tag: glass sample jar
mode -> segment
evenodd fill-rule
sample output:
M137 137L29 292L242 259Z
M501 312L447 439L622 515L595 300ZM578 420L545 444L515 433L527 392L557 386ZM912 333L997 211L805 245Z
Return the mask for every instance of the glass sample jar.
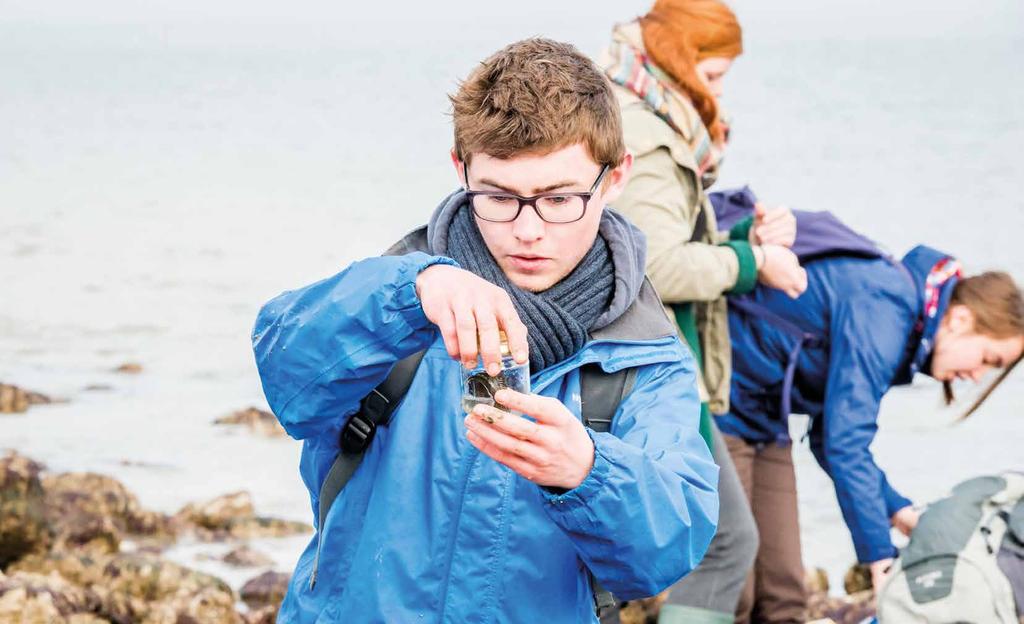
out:
M501 370L496 376L489 375L483 365L482 359L478 357L477 366L471 370L462 367L462 408L468 415L478 403L490 406L503 411L510 411L495 403L494 396L500 389L507 388L523 393L530 393L530 370L528 361L522 364L517 363L510 353L510 349L504 332L500 332Z

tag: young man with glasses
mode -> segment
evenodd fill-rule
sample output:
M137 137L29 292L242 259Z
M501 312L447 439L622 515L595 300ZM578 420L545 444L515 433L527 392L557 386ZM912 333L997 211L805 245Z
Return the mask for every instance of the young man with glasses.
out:
M267 400L290 435L304 441L300 470L312 500L319 530L298 563L278 620L289 622L595 622L593 578L623 600L656 594L695 567L711 540L717 516L716 469L697 429L699 406L692 358L680 343L644 273L643 234L605 206L619 194L629 174L632 159L624 150L617 104L600 72L570 45L535 38L510 45L482 63L452 96L455 142L452 158L463 188L441 202L426 227L411 233L385 256L358 261L335 276L274 298L261 310L252 339ZM320 500L339 451L339 437L400 361L422 350L422 360L387 426L377 428L360 462L333 504ZM530 362L532 395L503 389L493 398L509 412L479 405L468 415L462 411L460 366L473 368L479 357L492 375L501 370L501 331L517 362ZM595 432L581 423L581 369L596 363L609 375L628 368L636 372L607 432Z

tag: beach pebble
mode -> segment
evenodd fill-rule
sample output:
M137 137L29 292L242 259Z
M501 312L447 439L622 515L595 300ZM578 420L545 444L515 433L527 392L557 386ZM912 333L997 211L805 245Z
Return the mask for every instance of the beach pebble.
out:
M216 419L213 424L222 425L243 425L249 428L252 432L269 437L286 437L286 432L272 413L254 407L250 407Z
M246 582L240 590L240 598L252 609L257 609L266 606L279 606L287 590L290 576L280 572L268 571Z
M242 616L246 624L275 624L279 607L280 606L268 605L255 610L250 611Z
M872 589L873 586L871 572L868 565L859 563L851 566L846 573L844 577L844 588L847 594L851 595Z
M210 500L199 503L191 503L182 508L176 515L204 528L213 529L226 529L235 521L250 517L255 513L251 496L246 490L220 496Z
M668 591L666 591L653 597L630 601L626 603L621 609L619 613L619 620L620 624L647 624L647 622L657 622L659 613L662 605L667 601Z
M189 504L177 513L174 519L175 524L191 525L195 538L205 541L221 541L231 539L245 540L267 537L281 537L311 532L311 527L306 523L256 516L250 494L244 491L221 496L206 502Z
M821 568L807 568L805 571L805 585L808 594L821 593L828 594L830 585L827 573Z
M143 367L140 363L134 362L126 362L113 369L113 372L124 374L139 374L143 371Z
M875 597L870 585L870 574L867 575L868 589L852 592L845 596L830 596L827 576L823 570L817 568L806 571L805 578L808 600L808 620L822 624L829 622L836 624L856 624L872 617L875 613ZM862 571L858 568L865 566L853 565L847 575L846 589L856 588L856 583L863 582Z
M273 564L273 560L266 555L252 548L247 545L243 545L230 551L223 556L221 560L233 566L240 567L265 567Z
M23 413L32 405L47 404L52 403L53 399L40 393L25 390L17 386L0 383L0 413Z

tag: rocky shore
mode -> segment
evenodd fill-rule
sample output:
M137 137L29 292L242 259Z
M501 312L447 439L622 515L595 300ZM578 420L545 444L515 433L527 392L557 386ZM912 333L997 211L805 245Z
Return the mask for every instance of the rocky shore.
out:
M271 569L272 559L248 546L249 540L310 533L308 524L257 515L249 492L237 492L185 505L173 515L142 508L136 496L115 478L95 473L52 473L41 463L11 450L0 456L0 624L90 624L97 623L182 624L272 624L287 586L288 574ZM253 569L253 577L236 591L220 578L189 569L164 557L163 553L181 540L236 546L218 559L230 566ZM0 413L22 413L34 405L52 402L47 396L9 385L0 385ZM276 435L264 413L249 408L227 419L267 435Z
M871 586L870 573L865 565L853 565L844 578L844 595L831 595L827 574L819 568L807 570L805 581L808 598L808 624L860 624L872 618L875 613L875 595ZM626 603L620 613L620 624L657 624L659 610L668 597L668 592L664 592L657 597Z
M273 624L289 579L289 573L273 569L273 559L249 546L249 540L310 533L308 524L256 515L251 494L241 491L187 504L171 515L142 508L136 496L114 477L93 473L52 473L41 463L11 450L0 458L0 624L95 624L102 623L131 624ZM827 576L818 569L808 571L809 620L820 623L857 624L874 614L874 597L867 571L854 566L846 576L845 595L830 595ZM163 553L181 541L232 545L223 556L202 555L241 569L253 569L253 576L236 590L220 578L193 570L167 558ZM258 436L277 437L285 435L272 413L249 407L211 422L216 426L239 426ZM0 414L21 413L36 405L52 403L55 399L14 386L0 384ZM665 599L665 595L626 604L620 615L622 624L650 624L657 621L657 613Z

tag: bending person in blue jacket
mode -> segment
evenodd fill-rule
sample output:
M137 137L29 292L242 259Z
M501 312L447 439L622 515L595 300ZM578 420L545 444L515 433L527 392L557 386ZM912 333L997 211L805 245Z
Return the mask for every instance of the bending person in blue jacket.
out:
M303 441L300 471L311 497L317 533L299 560L278 618L283 622L542 622L559 623L596 622L591 576L622 600L658 594L697 565L711 540L717 519L716 468L698 430L699 404L693 359L680 343L644 273L644 235L606 206L623 190L632 162L624 148L617 105L600 71L570 45L535 38L510 45L479 65L452 97L455 143L451 156L463 188L441 202L426 227L411 233L386 256L357 261L335 276L277 297L262 308L254 330L253 344L266 398L289 435ZM339 436L347 421L399 361L426 350L409 388L386 426L378 428L357 469L321 518L320 490L339 452ZM500 331L504 331L512 357L530 364L533 395L501 389L493 398L514 413L477 405L468 416L462 410L461 366L472 368L480 357L492 375L501 369ZM581 367L596 363L608 373L631 367L636 379L618 406L609 432L594 432L581 423Z
M910 501L892 486L874 460L869 447L875 435L880 400L891 386L909 383L917 371L949 384L955 378L979 380L988 370L1014 364L1024 349L1024 303L1019 289L1006 273L992 272L961 279L959 263L949 256L921 245L898 262L864 246L853 237L854 254L801 256L808 276L808 290L795 301L777 291L759 289L749 297L730 301L730 330L733 337L734 368L730 411L717 418L746 487L761 534L773 537L763 541L755 566L756 599L763 605L803 593L794 471L790 454L787 417L790 411L810 415L809 439L814 456L833 481L843 516L851 533L859 561L869 564L877 588L897 552L890 538L891 525L909 535L918 519ZM793 570L787 580L766 570ZM794 250L800 252L801 224Z

